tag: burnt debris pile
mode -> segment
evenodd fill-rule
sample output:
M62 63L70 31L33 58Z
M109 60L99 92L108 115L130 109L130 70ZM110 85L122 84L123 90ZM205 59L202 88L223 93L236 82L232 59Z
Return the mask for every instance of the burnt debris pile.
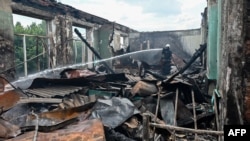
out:
M29 86L22 88L17 85L13 85L4 78L0 77L0 88L1 92L0 99L1 114L0 125L0 137L5 140L14 141L41 140L72 140L95 141L142 141L190 140L215 140L220 136L224 134L216 129L217 110L215 97L207 94L205 70L195 61L205 49L205 45L200 47L190 60L186 62L180 61L173 62L168 58L174 58L172 54L167 49L165 59L160 63L154 63L156 59L143 62L140 67L138 75L123 72L109 73L101 73L97 71L88 69L73 69L69 68L61 71L56 78L38 77L32 80ZM139 56L132 56L133 59L140 60Z

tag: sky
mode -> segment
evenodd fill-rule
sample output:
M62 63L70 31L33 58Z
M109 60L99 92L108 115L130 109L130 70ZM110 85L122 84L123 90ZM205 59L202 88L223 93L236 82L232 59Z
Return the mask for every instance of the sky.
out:
M161 31L178 30L193 29L200 28L201 22L201 13L204 12L204 9L207 5L207 0L57 0L57 1L71 6L82 11L104 18L112 22L115 22L131 28L138 31ZM19 18L23 20L23 17L14 17L14 24ZM28 22L37 22L37 20L33 19L29 19Z

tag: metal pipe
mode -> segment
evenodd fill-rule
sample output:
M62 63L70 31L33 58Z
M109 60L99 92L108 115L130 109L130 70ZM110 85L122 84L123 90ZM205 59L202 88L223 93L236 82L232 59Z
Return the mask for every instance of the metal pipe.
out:
M26 35L23 35L23 46L24 60L24 72L25 78L28 74L27 73L27 59L26 46Z

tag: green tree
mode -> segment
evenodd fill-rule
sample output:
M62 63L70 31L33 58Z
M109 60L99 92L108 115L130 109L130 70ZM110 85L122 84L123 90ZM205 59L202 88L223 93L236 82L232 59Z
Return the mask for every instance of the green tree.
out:
M19 35L21 34L25 34L26 36L26 48L27 60L29 60L27 63L28 73L34 73L43 70L47 68L47 56L46 54L39 56L38 55L42 53L46 50L47 46L46 45L46 40L48 39L39 37L37 36L46 36L46 24L43 20L40 24L36 24L34 21L32 24L25 27L20 22L16 22L15 26L14 27L15 39L14 37L15 56L16 70L18 75L24 75L24 67L23 62L24 64L23 44L23 35ZM34 36L29 36L29 35L33 35Z

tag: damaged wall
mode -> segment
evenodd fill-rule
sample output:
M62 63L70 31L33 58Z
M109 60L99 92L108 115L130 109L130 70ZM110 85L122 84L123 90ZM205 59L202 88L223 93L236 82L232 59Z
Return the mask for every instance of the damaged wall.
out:
M148 32L134 33L130 34L129 40L131 48L131 50L139 50L140 48L145 49L149 47L150 48L161 48L166 46L166 44L170 44L170 47L173 53L180 55L179 57L183 58L183 59L187 60L192 56L195 51L195 49L199 49L201 42L201 30L199 29L192 29L190 30L182 30L172 31L152 32Z
M249 122L250 124L250 66L250 30L250 9L249 11L250 2L246 0L244 2L244 24L244 33L245 37L244 44L244 53L245 57L243 61L245 63L244 68L244 75L245 79L244 84L245 87L243 92L244 92L245 96L244 94L244 117L248 124Z
M209 26L207 41L208 39L207 44L208 48L207 49L207 75L210 80L216 79L217 75L217 61L218 63L217 54L217 37L218 31L217 33L218 21L218 5L216 1L217 0L209 0L208 3L208 28Z
M112 26L108 25L104 25L98 30L96 30L96 34L98 38L95 38L98 40L96 40L98 44L95 47L96 49L99 53L102 58L109 58L111 56L111 52L109 46L109 38L112 33Z
M222 18L222 25L221 23L222 29L221 53L221 63L220 68L218 68L219 75L218 84L218 88L222 91L221 95L225 104L222 115L225 117L221 119L226 119L224 124L243 124L243 83L244 78L243 77L243 73L244 51L243 44L244 40L243 21L243 6L244 0L240 0L232 2L231 1L223 0L222 9L223 13Z
M218 67L207 66L210 70L216 71L214 77L212 77L216 79L216 86L211 92L220 98L219 105L219 116L220 114L219 123L219 130L223 130L223 125L228 124L244 124L244 93L246 84L244 84L244 67L245 63L244 56L244 40L245 36L244 25L244 1L246 2L246 0L230 1L226 0L209 0L208 3L208 16L213 16L208 18L208 36L207 43L214 46L208 46L209 53L214 53L212 58L208 58L208 62L213 60L213 65ZM221 37L210 37L215 34ZM218 10L218 13L214 13L214 12ZM212 27L211 24L215 24ZM212 9L216 9L215 11Z
M58 15L59 16L55 16L53 20L51 21L52 27L56 28L54 30L52 29L51 35L52 33L51 40L51 47L53 51L53 56L52 58L53 66L72 64L73 64L73 55L72 36L72 20L70 20L70 18L66 16Z
M122 47L120 37L124 37L124 47L130 45L131 51L143 49L148 48L162 48L168 43L170 44L172 49L174 53L179 54L184 60L188 60L199 46L201 42L201 30L199 29L175 31L151 32L143 32L139 34L139 39L138 41L138 37L128 39L129 33L137 34L138 32L125 26L112 22L100 17L92 15L88 13L81 11L70 6L59 3L53 0L42 0L38 1L34 0L12 0L11 7L13 13L35 18L44 19L47 23L47 29L49 38L48 45L49 43L48 50L50 50L50 67L55 68L53 67L68 65L73 63L74 61L73 41L72 36L73 31L72 26L75 26L85 28L87 32L86 39L91 46L95 48L102 58L107 58L113 55L108 44L110 40L110 36L114 33L113 40L111 44L116 51ZM87 61L90 62L96 59L91 51L88 49ZM128 43L130 39L132 41Z
M112 22L100 17L92 15L88 13L81 11L70 6L59 3L53 0L42 0L38 1L34 0L12 0L11 4L11 8L13 13L44 20L47 22L47 28L49 39L48 44L48 50L50 50L50 67L55 68L53 67L68 65L74 63L74 56L72 42L73 39L72 36L73 31L72 26L75 26L85 28L87 32L86 39L92 47L96 49L102 58L107 58L112 56L112 52L110 50L109 44L111 34L114 32L113 42L111 43L115 50L121 49L121 38L119 37L124 37L124 47L129 45L131 50L132 51L149 48L160 48L164 47L167 43L171 45L171 49L174 53L180 55L181 59L188 60L192 56L196 49L200 47L201 39L201 29L184 30L176 31L150 32L143 32L138 34L138 32L125 26ZM96 59L90 50L88 50L87 62L90 62Z
M13 25L12 13L12 9L10 8L11 0L0 0L0 55L0 71L7 79L12 80L14 79L14 55L13 40L14 36L13 27L9 25ZM4 71L7 70L9 71Z
M84 12L74 8L68 5L65 5L59 2L59 3L54 0L39 0L41 1L33 0L12 0L11 4L11 8L13 13L35 18L42 19L47 22L47 34L49 37L48 46L48 50L50 50L50 67L55 68L53 67L68 65L73 64L74 60L73 41L72 35L73 31L72 26L82 27L86 29L86 41L93 47L97 49L98 53L104 58L110 57L111 53L105 44L100 44L100 41L105 41L109 40L110 35L112 32L103 34L102 30L107 26L113 27L116 34L117 38L120 38L121 34L127 34L132 31L136 33L136 31L120 24L111 22L106 19ZM87 61L90 62L96 59L91 51L88 48L87 53ZM115 48L119 48L121 44L114 44ZM91 63L88 67L92 67ZM112 28L111 27L110 31L114 30ZM12 23L7 25L13 25ZM105 27L101 27L105 25Z
M113 25L109 24L104 24L106 25L102 25L98 30L95 30L95 47L98 52L103 59L105 59L109 58L113 56L122 55L118 53L121 49L122 47L127 48L128 46L128 41L127 43L128 37L128 33L120 31L121 30L114 30L113 27L114 29ZM110 60L106 62L110 65L112 65L112 60ZM122 37L124 38L124 42L123 44L120 38Z

